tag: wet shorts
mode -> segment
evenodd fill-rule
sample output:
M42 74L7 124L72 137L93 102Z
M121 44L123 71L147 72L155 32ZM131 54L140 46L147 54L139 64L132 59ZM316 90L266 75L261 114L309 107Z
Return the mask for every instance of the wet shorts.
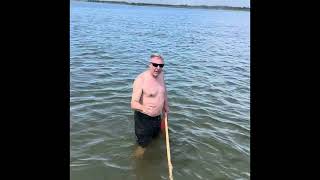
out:
M161 117L160 115L155 117L152 117L142 113L138 111L135 111L134 113L135 129L135 133L137 138L137 142L140 146L145 147L151 142L152 138L154 138L158 136L160 131Z

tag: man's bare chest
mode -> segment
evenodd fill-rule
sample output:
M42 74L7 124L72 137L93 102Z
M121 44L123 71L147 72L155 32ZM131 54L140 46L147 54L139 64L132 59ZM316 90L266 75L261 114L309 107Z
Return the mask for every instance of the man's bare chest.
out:
M148 97L155 97L164 93L164 87L162 83L158 81L154 80L148 80L144 81L144 82L142 90L143 88L143 94Z

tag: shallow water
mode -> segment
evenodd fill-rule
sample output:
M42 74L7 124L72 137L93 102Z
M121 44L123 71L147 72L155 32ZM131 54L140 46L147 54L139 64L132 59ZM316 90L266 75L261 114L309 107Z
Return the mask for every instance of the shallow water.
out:
M250 32L250 12L236 11L135 6L101 3L75 2L71 1L70 48L71 52L70 65L70 113L70 149L71 153L70 162L70 169L71 179L77 180L120 179L168 179L168 174L165 144L163 140L159 138L151 144L142 160L135 160L131 156L136 146L134 131L133 113L130 107L132 84L135 77L146 69L149 55L153 52L158 52L164 55L166 65L164 69L171 113L169 118L171 155L173 167L173 176L175 180L202 179L250 179Z

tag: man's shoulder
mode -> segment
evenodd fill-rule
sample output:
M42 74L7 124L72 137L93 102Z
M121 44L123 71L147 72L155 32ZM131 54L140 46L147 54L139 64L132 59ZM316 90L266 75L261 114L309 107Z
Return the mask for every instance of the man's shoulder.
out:
M141 73L135 78L138 79L144 79L146 76L147 71L145 71Z
M143 81L144 80L146 71L141 73L135 78L134 82L135 81Z

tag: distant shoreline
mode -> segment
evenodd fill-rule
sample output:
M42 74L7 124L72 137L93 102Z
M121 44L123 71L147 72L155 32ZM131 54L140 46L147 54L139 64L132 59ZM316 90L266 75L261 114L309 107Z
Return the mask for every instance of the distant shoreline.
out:
M198 5L177 5L161 4L143 3L139 3L120 1L111 1L93 0L76 0L79 1L94 2L103 3L120 4L130 5L143 6L154 6L167 7L182 8L186 8L203 9L207 9L224 10L229 10L246 11L250 11L250 8L248 7L241 7L223 6L216 6Z

